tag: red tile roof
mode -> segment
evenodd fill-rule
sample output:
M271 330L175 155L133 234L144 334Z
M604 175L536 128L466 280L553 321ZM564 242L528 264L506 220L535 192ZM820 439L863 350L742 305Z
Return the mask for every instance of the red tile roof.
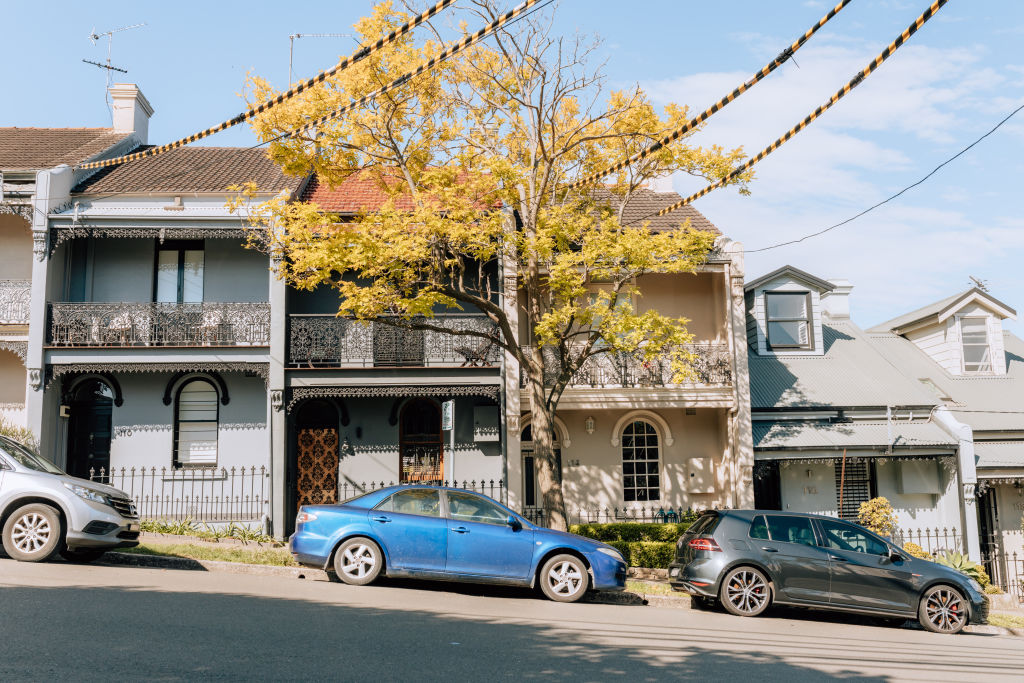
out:
M111 128L56 128L0 127L0 170L38 170L52 168L61 164L73 165L88 160L126 138L130 133L116 132Z
M224 147L182 147L160 155L105 168L85 180L73 190L78 193L135 192L225 192L229 186L255 182L259 190L267 192L295 191L302 179L284 175L281 170L267 155L264 149Z

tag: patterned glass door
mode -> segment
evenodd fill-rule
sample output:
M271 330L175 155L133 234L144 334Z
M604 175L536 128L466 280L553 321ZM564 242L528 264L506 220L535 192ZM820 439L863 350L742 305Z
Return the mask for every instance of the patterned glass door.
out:
M317 429L313 428L305 428L298 431L297 481L298 505L332 504L338 502L338 430L334 428Z

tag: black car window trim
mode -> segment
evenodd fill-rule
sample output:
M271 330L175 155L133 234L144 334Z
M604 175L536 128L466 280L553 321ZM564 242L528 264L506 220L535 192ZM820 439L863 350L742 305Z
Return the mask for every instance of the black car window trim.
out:
M826 520L815 520L816 532L820 537L820 545L827 550L841 550L845 552L855 552L864 555L869 555L886 556L883 554L879 554L862 552L852 547L846 548L832 548L828 543L827 533L822 522L826 521L841 526L845 526L858 533L861 533L881 544L888 551L895 547L895 546L879 536L864 528L844 520L836 519L830 519ZM842 539L833 535L837 542L847 545Z
M815 522L815 518L794 514L789 514L784 513L780 514L769 514L761 515L764 517L770 540L774 542L783 543L791 543L795 545L802 545L806 547L819 547L823 546L823 537ZM815 543L811 545L785 539L776 539L772 537L771 527L767 521L768 516L773 517L781 517L801 519L806 520L811 528Z

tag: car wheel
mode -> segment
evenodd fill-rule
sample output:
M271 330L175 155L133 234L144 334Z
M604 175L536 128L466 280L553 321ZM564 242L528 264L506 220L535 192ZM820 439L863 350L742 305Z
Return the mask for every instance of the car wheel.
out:
M102 549L74 549L65 548L59 551L60 556L68 562L79 563L89 563L98 560L106 551Z
M961 593L950 586L940 585L932 588L927 591L921 600L918 612L919 621L923 628L932 632L952 634L959 633L967 624L968 611L966 603Z
M771 600L771 591L766 577L762 572L752 567L740 567L730 571L723 579L720 590L720 601L724 608L731 614L750 617L760 615L769 607Z
M343 582L350 585L366 585L374 581L380 573L383 567L383 555L378 545L370 539L362 537L356 537L344 542L335 553L334 566L338 578Z
M562 554L551 558L545 563L540 572L540 586L544 595L551 600L561 602L574 602L578 600L585 594L589 584L589 575L584 562L574 555Z
M53 507L44 504L34 503L19 508L7 519L2 532L2 543L7 554L15 560L33 562L45 561L54 555L63 543L61 523L59 514Z

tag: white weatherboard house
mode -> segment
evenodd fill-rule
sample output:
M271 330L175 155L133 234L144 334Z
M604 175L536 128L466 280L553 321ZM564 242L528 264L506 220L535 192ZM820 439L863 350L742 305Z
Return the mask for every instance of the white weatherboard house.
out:
M974 287L871 328L871 336L889 359L907 376L927 387L945 411L965 426L960 449L972 451L969 457L961 457L975 467L978 476L976 493L982 553L993 579L1004 581L1013 572L1013 553L1017 553L1017 573L1024 558L1024 532L1020 529L1024 512L1024 341L1002 328L1002 320L1017 318L1014 310L985 291Z
M944 407L941 399L922 382L901 372L870 336L849 318L849 297L852 287L846 280L829 281L787 266L747 283L746 294L755 470L755 491L757 507L828 514L855 520L860 503L877 496L886 496L898 512L898 540L912 540L932 549L966 547L972 557L980 556L973 493L976 480L971 449L962 447L963 428Z

